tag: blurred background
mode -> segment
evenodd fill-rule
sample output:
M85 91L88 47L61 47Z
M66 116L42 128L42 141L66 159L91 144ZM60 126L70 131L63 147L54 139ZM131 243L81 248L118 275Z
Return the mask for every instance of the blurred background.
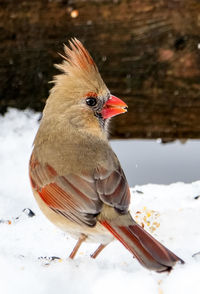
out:
M127 171L130 184L141 184L150 182L161 183L166 183L178 181L190 181L199 179L199 171L200 159L198 151L200 146L199 141L187 139L200 139L200 1L196 0L96 0L48 0L19 1L15 0L0 0L0 113L4 115L9 107L24 109L29 108L40 112L43 108L51 85L47 84L58 71L52 65L61 61L58 52L63 52L63 43L67 44L68 39L75 37L81 40L94 58L105 81L111 93L123 99L129 105L128 114L114 118L110 133L112 139L133 139L124 141L115 141L111 143L122 161L123 168Z

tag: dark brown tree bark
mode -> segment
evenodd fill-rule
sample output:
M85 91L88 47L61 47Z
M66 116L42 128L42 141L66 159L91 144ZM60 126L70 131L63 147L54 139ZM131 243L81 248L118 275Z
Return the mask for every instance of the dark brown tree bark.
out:
M22 108L30 107L38 111L42 111L50 86L48 82L57 71L52 64L62 61L56 52L62 52L62 44L66 43L68 39L75 36L81 40L89 50L97 63L104 79L113 94L125 100L129 106L128 114L115 119L111 132L114 137L135 138L163 138L167 140L171 138L200 138L200 2L196 0L132 0L94 1L36 0L29 1L7 0L0 0L0 113L4 112L8 106Z

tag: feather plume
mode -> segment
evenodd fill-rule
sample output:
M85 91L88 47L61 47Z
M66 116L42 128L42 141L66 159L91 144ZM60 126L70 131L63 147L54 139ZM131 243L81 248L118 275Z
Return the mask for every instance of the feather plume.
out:
M87 50L79 40L75 38L68 42L70 46L66 46L64 43L64 51L65 55L59 54L63 59L63 62L60 64L55 64L55 67L61 71L70 78L71 76L74 81L78 80L82 81L81 80L92 85L96 88L97 87L101 87L105 89L106 87L101 77L97 67L93 59ZM58 83L59 80L60 82L61 75L58 75L54 77L53 83Z
M75 38L70 41L69 42L71 48L70 48L64 44L64 51L66 55L66 56L63 55L59 53L59 54L64 60L62 64L57 64L54 66L60 70L68 74L70 74L72 71L77 70L88 72L94 71L98 72L98 71L97 67L93 59L89 53L85 48L80 41Z

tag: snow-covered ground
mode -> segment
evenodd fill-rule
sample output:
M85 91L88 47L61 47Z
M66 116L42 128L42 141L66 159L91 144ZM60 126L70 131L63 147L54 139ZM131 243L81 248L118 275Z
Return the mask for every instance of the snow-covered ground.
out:
M71 238L52 225L41 213L36 204L30 188L28 176L28 162L31 151L32 142L38 126L38 115L28 111L18 111L12 108L4 117L0 117L0 241L0 294L46 293L51 294L55 293L84 294L114 293L163 294L185 293L200 294L200 254L192 258L193 254L200 251L200 196L200 181L189 184L179 183L164 186L152 184L132 188L132 196L131 211L140 224L141 223L158 239L185 261L185 265L177 264L172 272L159 274L144 269L118 241L114 242L107 247L96 260L92 260L89 256L98 245L88 243L83 245L74 261L67 258L76 241ZM29 208L36 214L29 218L27 211L23 212L23 208ZM51 261L43 257L59 256L61 260Z

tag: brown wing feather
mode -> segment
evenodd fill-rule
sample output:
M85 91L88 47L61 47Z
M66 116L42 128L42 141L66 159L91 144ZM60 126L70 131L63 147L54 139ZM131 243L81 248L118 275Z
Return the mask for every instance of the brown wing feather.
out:
M59 176L53 168L47 164L44 165L39 163L32 154L30 162L30 177L32 186L38 193L43 201L52 209L58 213L63 215L69 219L80 224L86 224L92 226L96 224L96 218L97 214L101 211L102 205L102 201L100 200L95 188L95 181L90 177L83 176L83 178L80 176L70 174L65 177L63 176Z
M32 186L38 193L43 201L54 211L77 223L92 226L96 224L96 217L101 211L104 202L105 203L113 207L122 213L125 213L128 209L130 198L130 194L127 182L123 172L119 165L118 169L108 171L100 166L93 175L81 174L83 175L70 174L63 176L59 176L53 168L47 164L40 164L34 156L33 154L30 161L30 177Z
M98 169L95 175L96 181L96 185L97 191L101 200L105 203L111 206L112 206L120 212L123 213L127 213L130 202L130 192L128 184L125 175L119 164L118 168L113 171L108 171L102 168L98 168Z

